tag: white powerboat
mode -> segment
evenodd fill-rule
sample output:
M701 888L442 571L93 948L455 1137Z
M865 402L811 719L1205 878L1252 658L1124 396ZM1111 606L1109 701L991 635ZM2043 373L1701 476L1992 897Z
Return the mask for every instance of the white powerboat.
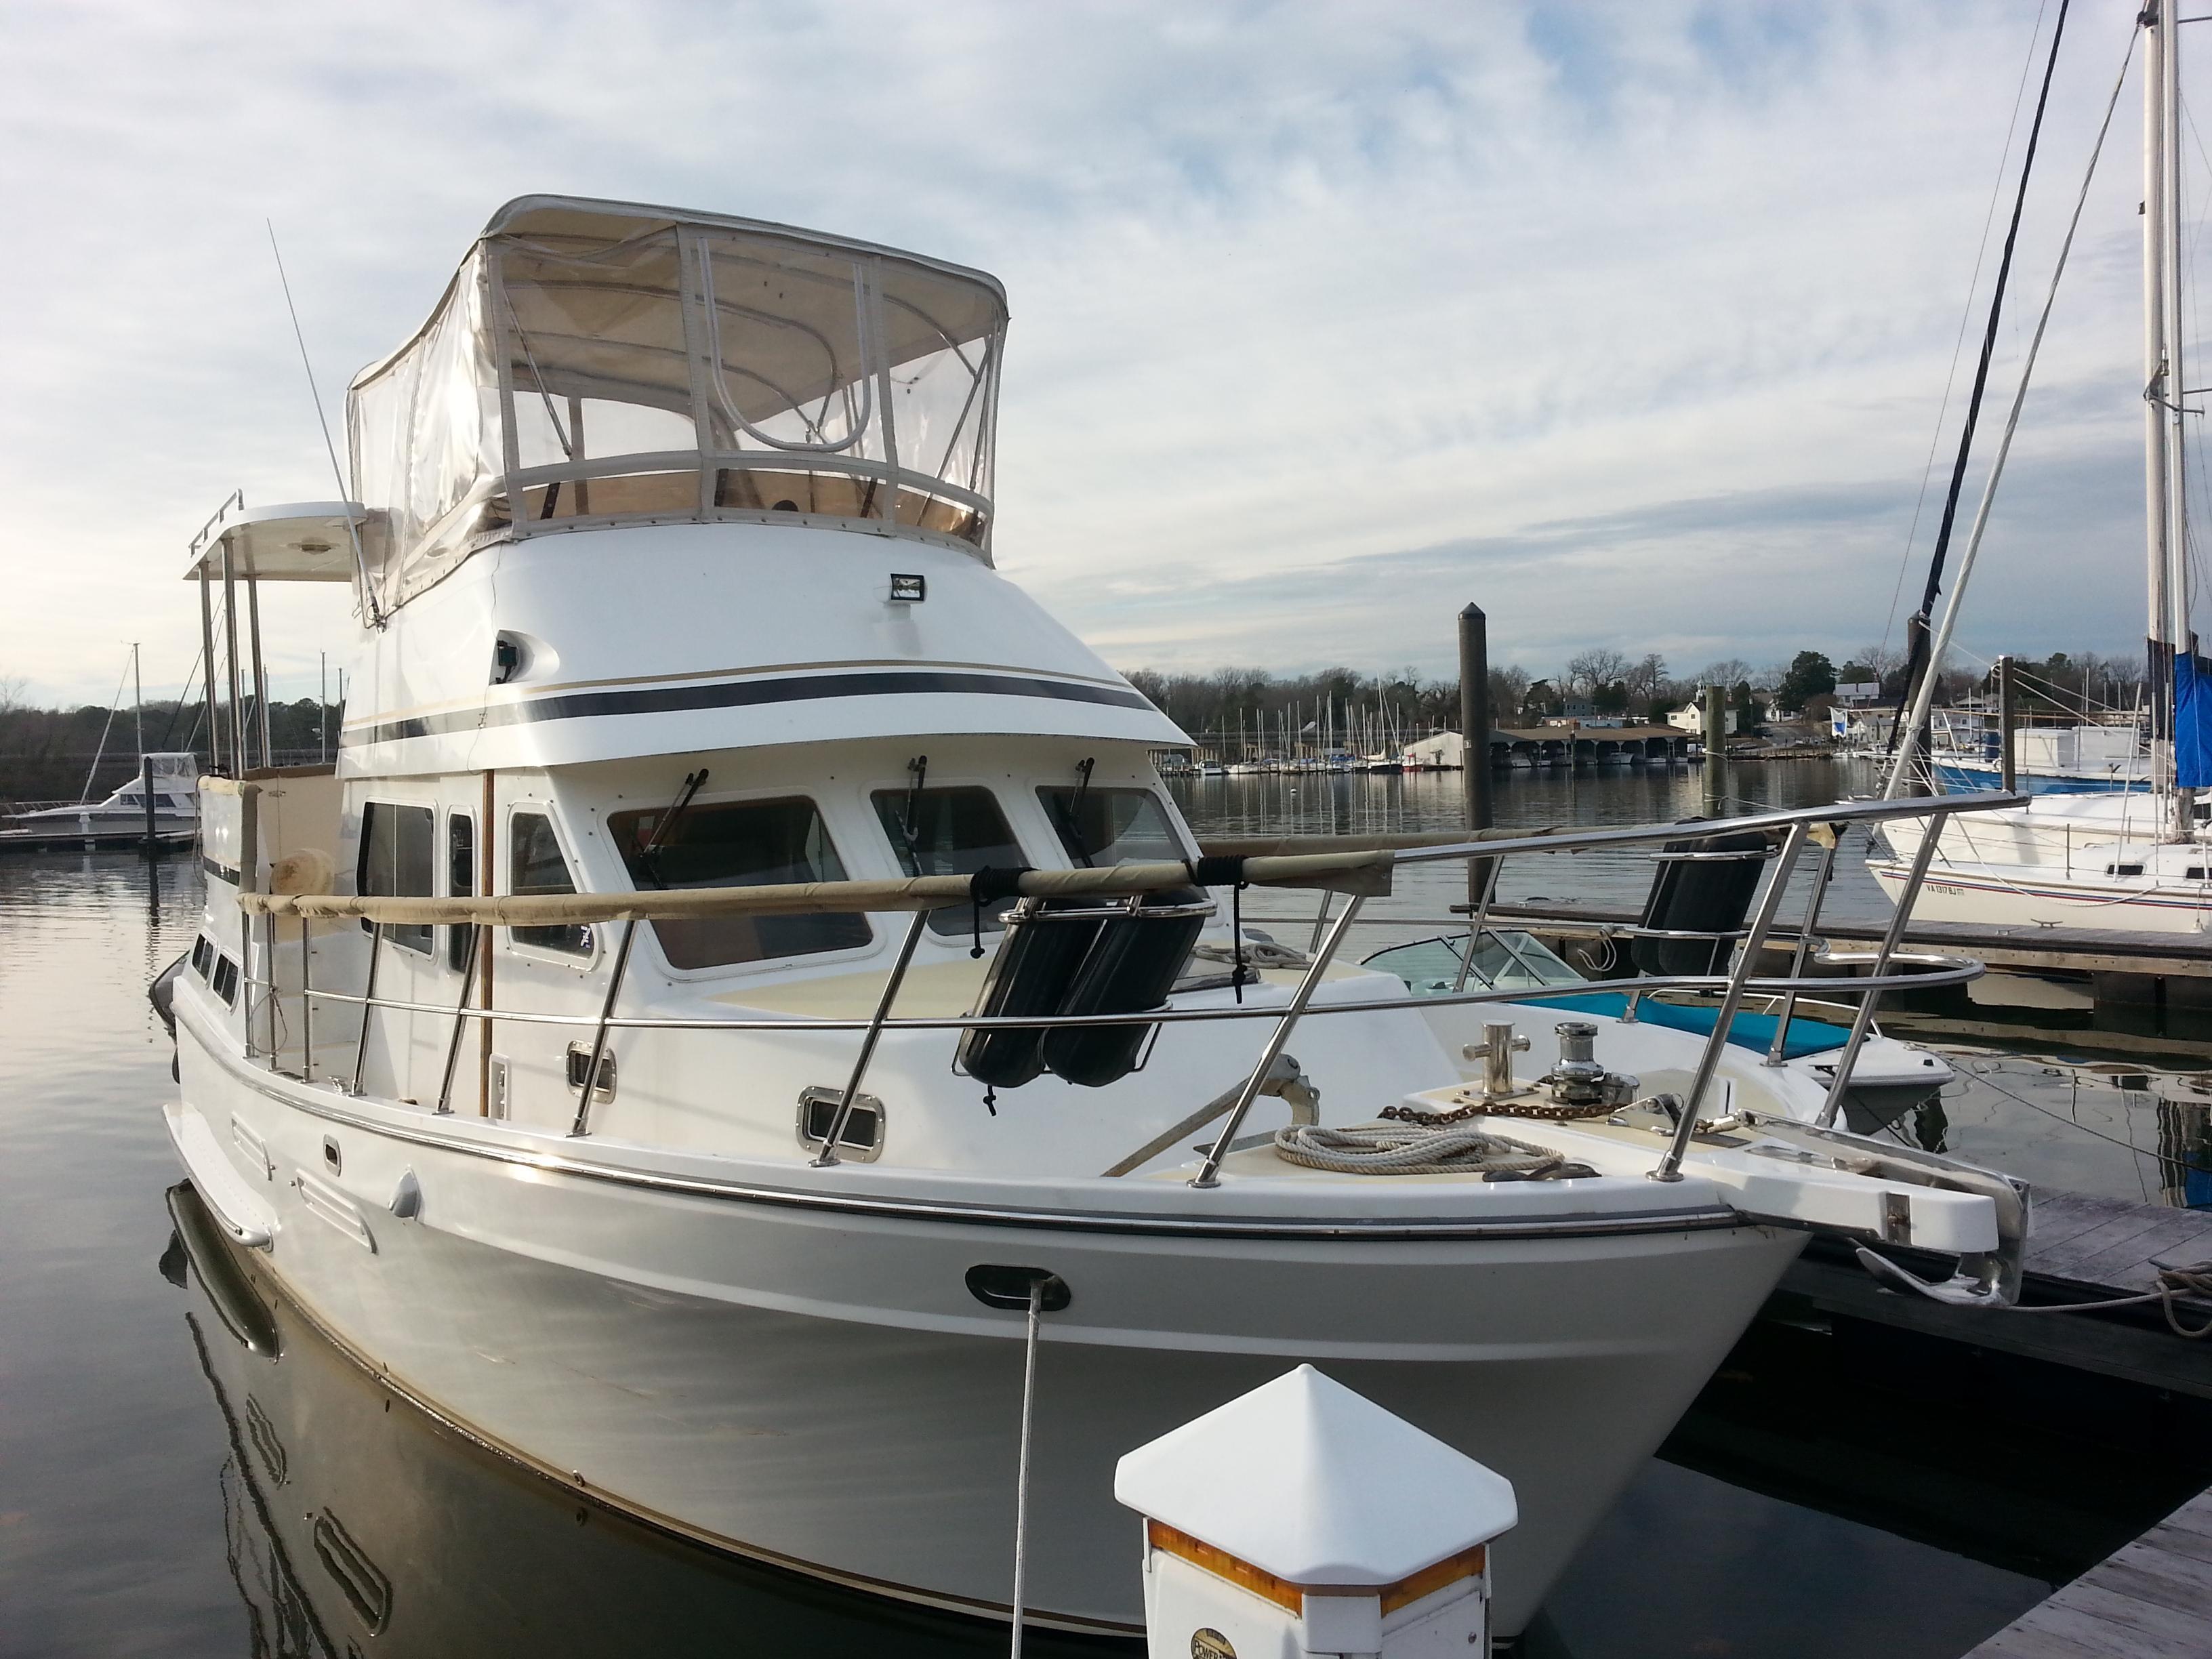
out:
M1958 1255L1950 1297L2004 1299L2016 1285L2023 1190L1945 1160L1826 1126L1840 1097L1724 1041L1744 999L1796 990L1747 976L1813 821L1975 811L1972 799L1868 804L1699 827L1783 843L1732 969L1638 981L1721 999L1709 1033L1548 1006L1512 982L1413 997L1400 976L1336 960L1361 905L1401 861L1664 840L1669 829L1256 857L1198 847L1161 787L1152 755L1190 739L992 568L992 466L1004 295L988 275L868 244L711 214L536 196L496 213L419 332L351 386L352 500L227 515L194 551L212 662L252 582L350 580L362 626L337 767L274 770L234 722L204 785L208 884L204 927L170 990L182 1085L164 1119L199 1198L325 1334L392 1388L540 1472L668 1529L878 1595L1007 1618L1027 1333L1039 1333L1027 1550L1030 1618L1077 1630L1133 1631L1142 1615L1110 1471L1121 1452L1305 1360L1516 1479L1524 1518L1500 1549L1498 1626L1512 1632L1734 1342L1814 1228ZM1234 926L1245 884L1341 893L1315 949L1271 948ZM1485 998L1576 1029L1526 1062L1510 1030L1462 1052Z
M153 752L143 757L140 772L100 801L52 807L15 815L0 830L0 844L35 844L40 846L125 844L143 837L148 821L146 781L150 774L153 801L152 823L158 840L189 839L198 822L198 757L191 752Z

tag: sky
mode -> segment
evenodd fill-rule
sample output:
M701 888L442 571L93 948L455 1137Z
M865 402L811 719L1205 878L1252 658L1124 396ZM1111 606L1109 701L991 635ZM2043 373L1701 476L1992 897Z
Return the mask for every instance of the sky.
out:
M0 265L0 678L34 701L106 702L136 639L149 694L178 690L198 648L197 601L180 579L190 536L234 487L257 506L336 492L268 242L273 222L334 433L348 379L411 333L496 205L532 191L657 202L801 224L986 268L1011 295L994 543L999 565L1122 668L1454 671L1453 616L1471 600L1491 617L1492 659L1547 674L1589 645L1662 653L1676 671L1895 640L1923 578L1977 339L2057 0L1375 3L632 3L618 8L401 0L350 9L145 0L0 0L0 190L17 256ZM2141 649L2140 96L2131 71L2087 204L1959 635L1967 653ZM2076 0L2061 52L1978 453L1987 456L2132 31L2127 0ZM321 650L342 660L354 625L330 589L271 592L264 623L277 696L312 695ZM2191 189L2212 172L2192 124Z

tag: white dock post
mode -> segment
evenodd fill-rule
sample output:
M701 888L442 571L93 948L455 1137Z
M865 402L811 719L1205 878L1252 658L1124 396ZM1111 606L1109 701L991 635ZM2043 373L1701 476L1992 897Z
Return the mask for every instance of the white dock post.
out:
M1490 1641L1489 1543L1518 1520L1511 1482L1305 1364L1122 1457L1116 1471L1115 1498L1144 1516L1144 1588L1150 1659L1306 1659L1307 1656L1373 1656L1395 1659L1442 1653L1487 1656Z

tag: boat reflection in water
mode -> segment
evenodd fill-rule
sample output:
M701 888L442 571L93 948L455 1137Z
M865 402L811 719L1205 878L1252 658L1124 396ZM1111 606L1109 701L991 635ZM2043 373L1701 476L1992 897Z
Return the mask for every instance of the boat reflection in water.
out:
M841 1592L810 1577L725 1556L665 1534L517 1466L399 1399L321 1335L218 1231L187 1182L167 1194L174 1230L161 1270L191 1296L185 1318L231 1447L222 1473L228 1560L252 1626L246 1651L258 1656L556 1656L626 1653L896 1653L903 1658L1004 1651L1004 1627ZM1127 1653L1128 1644L1031 1630L1026 1650L1046 1655ZM1127 1566L1137 1573L1136 1521L1132 1517Z

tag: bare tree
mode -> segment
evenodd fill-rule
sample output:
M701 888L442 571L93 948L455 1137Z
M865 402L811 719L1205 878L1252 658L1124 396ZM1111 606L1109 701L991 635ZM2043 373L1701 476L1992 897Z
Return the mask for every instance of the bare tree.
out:
M1568 687L1591 693L1624 679L1632 666L1627 658L1617 651L1602 647L1592 647L1568 660L1561 682Z
M1622 677L1632 702L1640 703L1648 702L1658 695L1667 678L1667 665L1662 654L1654 652L1646 654L1640 661L1630 666Z

